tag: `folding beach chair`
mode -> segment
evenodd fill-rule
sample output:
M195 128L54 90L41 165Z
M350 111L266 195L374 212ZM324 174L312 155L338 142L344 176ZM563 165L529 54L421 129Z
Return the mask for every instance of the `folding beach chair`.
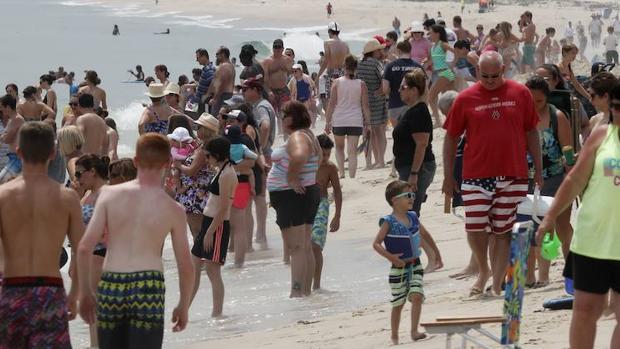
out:
M530 195L518 206L518 213L519 221L513 226L511 244L510 257L504 297L503 316L442 317L438 318L433 322L421 323L428 333L435 334L446 334L446 349L452 348L453 336L458 335L461 339L460 348L465 349L469 343L474 344L479 348L487 349L496 348L520 348L519 344L521 316L527 267L527 259L532 239L534 238L534 220L540 223L540 218L546 214L552 202L552 198L540 196L540 190L536 187L534 195ZM490 332L482 328L482 324L501 323L502 327L501 337L496 336ZM476 332L484 338L473 337L469 332ZM445 200L444 206L449 208L449 201ZM450 211L446 209L446 214Z

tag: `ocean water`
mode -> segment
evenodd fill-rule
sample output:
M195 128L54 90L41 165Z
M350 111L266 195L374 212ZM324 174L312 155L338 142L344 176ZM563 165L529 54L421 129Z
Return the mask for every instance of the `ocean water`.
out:
M130 2L111 5L101 1L85 0L52 1L48 0L2 0L3 9L0 13L0 20L4 29L3 43L6 48L0 69L0 79L3 86L13 81L22 89L29 85L37 86L40 75L61 66L76 73L76 82L82 81L85 70L96 70L102 81L100 87L106 90L109 112L119 126L120 140L119 153L126 156L130 155L137 136L137 124L142 110L141 103L149 100L143 95L147 88L141 83L125 83L132 78L127 71L139 64L143 66L147 76L154 76L153 67L158 64L167 64L171 81L176 81L181 73L191 77L191 69L199 66L195 61L195 50L202 47L207 49L214 60L217 47L225 44L231 51L231 56L237 57L242 44L253 43L259 52L258 59L270 54L271 42L277 38L284 38L286 47L292 47L296 52L296 59L307 60L311 71L317 71L318 52L323 50L323 40L327 37L325 25L309 25L301 27L287 27L284 22L280 27L264 26L251 20L232 16L228 18L214 18L210 15L192 16L176 12L159 12L154 4L146 8ZM350 41L353 52L361 52L363 41L374 29L346 33L343 38ZM64 107L68 99L68 86L63 84L53 84L59 98L59 106ZM114 23L120 27L120 36L111 36ZM152 35L167 29L171 29L171 35ZM321 37L316 37L315 32L319 32Z
M13 81L22 89L28 85L37 85L39 76L60 66L76 73L77 81L83 79L83 70L92 69L98 72L107 95L110 116L116 120L120 135L119 154L130 157L137 135L137 124L143 109L141 103L149 101L144 95L146 88L142 83L126 83L130 78L127 70L141 63L147 75L153 75L151 68L157 64L167 64L173 82L182 74L190 75L191 69L197 66L194 51L203 46L214 56L215 49L223 43L229 47L234 57L245 42L253 43L259 52L259 57L269 55L272 39L283 37L286 46L295 49L297 59L307 59L311 71L317 71L316 60L327 34L323 24L299 23L299 27L292 28L283 23L278 28L272 23L267 26L234 17L213 19L210 15L190 16L176 12L162 13L153 8L143 8L129 2L112 6L103 2L74 0L57 2L46 0L3 0L3 10L0 14L0 21L4 30L4 56L0 65L0 78L3 85ZM303 320L310 320L323 316L357 309L366 305L387 301L389 297L386 275L388 268L385 262L373 252L368 239L330 240L326 249L323 285L329 290L301 300L288 300L290 269L282 263L281 238L274 219L274 212L270 208L267 226L270 249L249 254L245 269L224 268L223 274L226 290L224 312L227 317L220 320L211 320L211 287L204 272L200 289L190 312L190 324L184 332L177 334L170 331L170 314L178 299L178 278L170 240L165 243L164 254L167 293L165 348L178 348L197 341L236 335L243 332L272 329ZM79 319L70 323L72 342L76 348L89 347L88 327ZM354 53L360 53L365 39L380 30L369 29L344 34L343 39L348 41ZM53 84L59 96L59 106L65 106L69 92L66 84ZM121 36L111 36L113 24L119 25ZM172 35L152 35L167 28L171 29Z

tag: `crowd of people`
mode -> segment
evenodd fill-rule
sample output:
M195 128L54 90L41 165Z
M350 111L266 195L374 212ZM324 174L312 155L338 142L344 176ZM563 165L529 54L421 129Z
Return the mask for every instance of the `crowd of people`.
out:
M500 296L505 281L512 230L518 205L536 186L556 200L538 230L537 238L554 230L560 238L567 267L564 275L574 280L576 290L570 337L571 348L592 348L598 318L607 309L620 316L620 238L614 230L620 223L613 210L620 199L620 84L604 63L594 64L592 77L578 77L570 64L583 57L585 29L579 22L576 47L571 22L559 43L552 27L539 36L531 11L518 18L519 33L513 33L511 23L503 21L486 33L480 24L472 34L458 15L449 28L441 16L415 21L400 33L400 20L394 18L395 31L368 39L359 59L340 38L341 25L331 21L317 72L312 75L281 38L273 41L273 53L260 62L251 43L241 47L239 83L229 48L219 46L213 63L206 48L195 50L196 62L203 67L192 70L192 82L183 74L174 83L166 65L155 65L152 78L139 67L129 73L146 84L148 100L137 126L139 135L133 159L117 157L118 136L115 120L108 115L108 101L97 72L88 70L82 83L74 85L74 73L58 72L41 76L39 85L24 88L20 99L18 86L9 83L0 102L0 183L2 294L0 298L0 347L70 347L67 321L79 314L90 326L91 346L103 348L162 347L164 321L164 284L162 246L169 233L177 263L180 295L173 313L174 331L184 330L205 269L212 291L212 317L224 314L225 289L221 271L229 252L234 253L234 268L243 268L247 252L267 248L267 201L273 209L283 242L283 258L291 269L290 298L303 297L320 288L326 235L340 229L343 200L341 178L356 178L358 155L364 151L366 171L391 165L393 181L386 188L385 197L393 212L382 218L373 248L390 262L389 283L392 292L391 339L397 344L400 314L407 299L413 303L411 336L414 342L427 337L417 329L424 297L423 274L443 268L443 257L431 234L420 222L421 211L438 166L432 144L436 127L446 131L443 147L443 193L465 209L465 229L472 254L469 265L454 278L476 275L469 297ZM549 285L549 261L540 257L540 249L532 246L526 287L537 288ZM57 259L70 248L70 289L66 297ZM617 63L615 31L612 25L603 41L607 63ZM69 84L70 103L62 110L52 86L56 82ZM604 22L595 14L588 28L594 48L598 47ZM571 202L582 196L577 226L571 227ZM395 235L411 241L405 254L393 248L401 245ZM388 131L393 140L391 161L386 161ZM567 161L571 148L578 151L576 165ZM324 119L324 134L317 135L316 119ZM510 78L529 72L525 85ZM611 346L620 344L620 332L616 326ZM422 267L420 249L427 255L428 265ZM331 188L336 213L330 218ZM56 131L56 116L62 111L61 127ZM329 161L334 147L336 163Z

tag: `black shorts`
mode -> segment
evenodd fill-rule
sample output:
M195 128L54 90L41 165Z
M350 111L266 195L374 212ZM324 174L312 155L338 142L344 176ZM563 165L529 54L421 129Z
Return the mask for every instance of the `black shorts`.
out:
M620 293L620 261L614 260L597 259L570 252L567 262L566 268L564 272L564 276L572 276L574 283L574 288L581 291L598 294L606 294L611 287L616 293Z
M264 193L264 189L263 184L264 176L263 172L258 166L254 166L252 170L254 175L255 181L255 191L256 195L263 195Z
M204 239L207 231L213 220L213 217L204 216L200 232L196 237L191 252L194 256L223 265L225 262L227 254L230 236L230 223L226 220L216 230L213 236L213 246L211 250L205 252L204 245Z
M363 127L333 127L332 130L334 135L337 136L361 136L363 132Z
M313 225L320 199L320 189L316 184L305 188L306 190L304 194L298 194L291 189L280 191L270 191L270 204L276 211L276 222L280 229L284 229L295 226L306 225Z

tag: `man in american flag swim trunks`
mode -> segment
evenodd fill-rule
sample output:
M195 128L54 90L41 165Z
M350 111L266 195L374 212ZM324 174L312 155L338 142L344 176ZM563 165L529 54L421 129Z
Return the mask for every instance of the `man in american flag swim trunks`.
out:
M467 237L480 273L471 290L473 295L482 293L490 276L487 260L487 253L490 237L495 241L490 254L494 294L500 294L510 251L510 232L516 217L517 206L527 194L528 170L526 159L527 151L535 160L535 182L542 186L542 163L537 128L538 117L531 94L524 85L503 78L504 67L502 57L496 52L484 52L480 58L479 65L480 81L460 94L455 101L444 126L447 132L444 143L444 183L442 189L445 195L452 196L455 183L452 172L459 137L465 132L467 139L463 159L463 182L461 187L465 208Z

